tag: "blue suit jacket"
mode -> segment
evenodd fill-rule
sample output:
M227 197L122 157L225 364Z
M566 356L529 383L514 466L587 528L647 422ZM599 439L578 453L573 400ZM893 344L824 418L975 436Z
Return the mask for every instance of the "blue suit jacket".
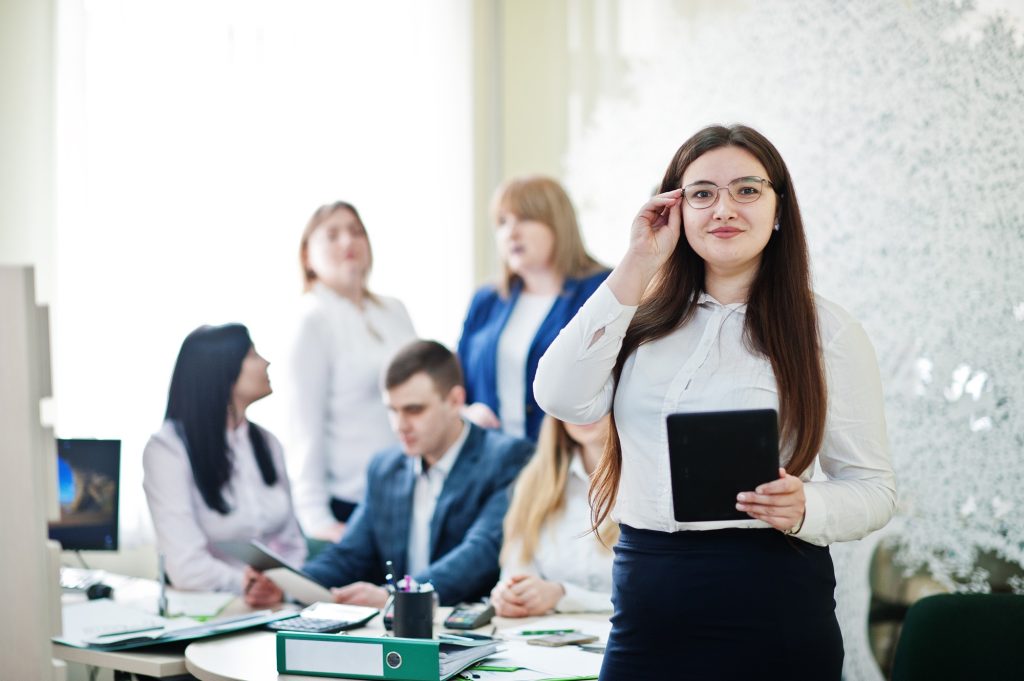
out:
M512 287L508 298L502 298L494 285L484 286L473 296L458 346L458 354L464 373L467 392L467 403L481 402L486 404L498 415L499 409L497 378L497 351L499 339L521 292L522 284L517 281ZM572 318L608 275L608 270L580 279L566 279L561 292L532 340L527 357L525 396L526 437L536 442L544 414L537 403L532 390L539 360L561 330Z
M430 528L430 563L425 572L412 576L419 582L431 581L443 606L477 600L489 594L499 575L498 557L502 543L502 524L509 501L509 486L533 453L532 443L470 425L471 429L437 501ZM305 565L304 571L325 586L340 586L361 580L383 585L385 577L385 561L391 559L397 580L407 573L407 556L415 476L412 459L397 447L376 454L369 467L365 501L357 507L340 542L327 548Z

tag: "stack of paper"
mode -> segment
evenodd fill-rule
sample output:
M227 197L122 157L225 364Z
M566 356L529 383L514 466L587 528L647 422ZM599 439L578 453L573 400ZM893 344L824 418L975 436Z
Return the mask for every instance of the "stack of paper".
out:
M493 641L482 645L475 642L469 645L454 643L441 643L439 647L439 672L442 679L451 676L474 663L495 654L498 649L498 642Z

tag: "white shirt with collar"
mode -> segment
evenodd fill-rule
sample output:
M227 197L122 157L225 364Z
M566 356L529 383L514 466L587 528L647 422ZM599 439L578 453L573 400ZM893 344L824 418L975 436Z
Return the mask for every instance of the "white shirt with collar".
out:
M578 453L573 455L566 484L565 506L560 514L547 520L542 529L532 561L526 564L521 561L521 541L511 540L507 549L510 559L502 568L501 579L505 580L515 575L535 575L544 580L561 584L566 593L555 606L555 612L609 612L613 610L611 601L613 553L590 532L589 478Z
M165 421L160 430L150 438L143 451L144 489L155 529L158 551L164 554L167 573L175 588L190 590L241 592L244 565L228 556L218 554L212 542L260 540L291 563L301 565L306 556L306 543L295 517L280 443L270 432L262 430L278 475L275 485L267 486L259 469L249 435L249 424L247 420L226 434L232 465L231 477L221 492L230 512L223 515L207 506L195 482L185 445L171 421Z
M615 397L611 373L628 326L638 307L621 305L605 283L601 286L551 345L541 361L533 390L540 406L549 413L571 423L591 423L608 413L614 401L616 426L622 447L622 471L613 519L635 528L667 532L735 527L770 527L762 521L751 520L681 523L674 520L666 425L670 413L769 408L778 410L778 390L769 360L750 351L742 339L746 304L723 305L703 293L692 320L659 340L644 344L626 360ZM884 525L894 513L896 499L895 478L889 456L880 376L874 351L862 327L843 309L819 296L815 297L828 393L828 406L825 436L816 462L828 480L811 480L812 469L803 472L807 516L797 537L818 545L857 539Z
M332 497L355 503L363 500L367 465L374 454L396 443L380 393L381 375L394 352L416 337L413 325L403 304L395 299L376 295L377 301L365 299L362 309L318 281L303 298L299 323L291 346L281 391L288 406L288 464L293 482L296 510L303 527L310 534L336 523L328 505Z
M431 523L437 502L449 474L455 464L470 432L470 425L463 419L461 433L454 443L449 447L437 462L424 469L422 457L416 457L413 462L415 480L409 536L408 553L408 574L412 575L424 572L430 564L430 545Z

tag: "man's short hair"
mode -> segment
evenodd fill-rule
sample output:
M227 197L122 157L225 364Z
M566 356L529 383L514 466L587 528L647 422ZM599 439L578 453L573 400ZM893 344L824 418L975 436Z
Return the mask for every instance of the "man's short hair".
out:
M404 383L419 372L425 372L432 380L439 393L443 396L447 395L454 386L463 386L463 376L459 361L456 355L443 345L435 341L417 340L403 347L392 359L385 373L385 389L391 389Z

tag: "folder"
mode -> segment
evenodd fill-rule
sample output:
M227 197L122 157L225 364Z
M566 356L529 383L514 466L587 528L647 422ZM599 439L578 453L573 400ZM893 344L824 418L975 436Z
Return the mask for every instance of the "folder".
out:
M54 642L73 647L109 651L121 651L140 647L194 640L260 626L279 619L294 616L294 611L273 612L269 610L255 611L237 616L214 619L202 622L189 618L168 619L105 599L67 605L63 607L63 633L52 638Z
M279 674L298 674L359 679L385 679L393 681L445 681L475 663L496 653L498 649L498 642L470 645L426 639L379 637L359 637L340 634L318 634L282 631L277 633L276 648L277 670Z

